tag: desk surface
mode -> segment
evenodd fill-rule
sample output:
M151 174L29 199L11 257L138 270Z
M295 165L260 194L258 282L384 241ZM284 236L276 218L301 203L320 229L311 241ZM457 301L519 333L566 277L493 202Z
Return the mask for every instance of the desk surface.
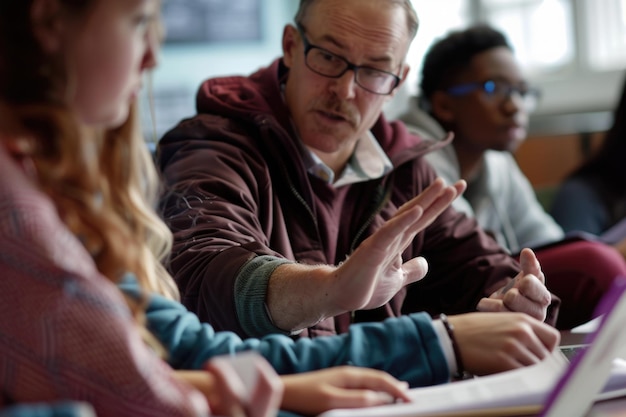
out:
M561 346L566 345L572 345L579 344L583 343L586 337L587 337L587 333L580 333L568 331L561 331L561 339L560 344Z

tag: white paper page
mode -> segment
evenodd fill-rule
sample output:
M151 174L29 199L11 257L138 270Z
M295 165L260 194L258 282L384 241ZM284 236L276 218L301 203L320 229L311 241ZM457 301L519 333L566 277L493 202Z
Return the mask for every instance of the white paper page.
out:
M604 400L626 396L626 359L618 358L613 361L611 373L609 379L605 385L602 393L601 393L595 398L598 400Z
M365 409L333 410L320 415L319 417L417 417L428 414L513 406L522 406L542 404L567 365L560 354L556 351L554 355L539 364L512 371L441 385L411 389L409 395L414 402L375 407ZM598 399L602 400L626 396L626 360L617 358L613 362L611 375Z
M409 395L413 402L396 404L362 409L342 410L334 410L324 413L319 417L387 417L418 416L429 413L438 412L468 411L474 409L492 408L506 406L520 406L541 404L567 365L565 360L558 351L539 364L515 370L447 384L411 389Z
M599 324L602 318L602 316L598 316L588 322L576 327L572 329L571 330L572 333L591 333L597 330Z

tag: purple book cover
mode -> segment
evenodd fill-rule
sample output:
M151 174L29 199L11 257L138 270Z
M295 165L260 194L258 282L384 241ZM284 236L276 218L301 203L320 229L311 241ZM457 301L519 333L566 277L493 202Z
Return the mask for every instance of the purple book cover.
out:
M625 338L626 318L626 278L620 276L615 279L610 289L603 297L596 308L594 317L602 316L596 330L587 337L584 343L590 346L575 356L549 395L541 417L566 416L570 417L583 416L591 407L596 396L600 391L608 378L613 360L616 356L621 345L620 340Z

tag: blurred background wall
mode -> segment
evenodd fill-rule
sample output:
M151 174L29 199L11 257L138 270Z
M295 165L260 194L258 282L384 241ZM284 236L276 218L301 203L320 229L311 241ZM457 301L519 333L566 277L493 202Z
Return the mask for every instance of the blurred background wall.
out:
M473 22L486 21L504 32L508 37L531 82L542 90L542 99L538 108L531 118L530 137L516 155L522 168L537 188L550 187L588 155L601 140L601 133L611 122L611 111L616 103L626 67L626 0L412 0L421 22L418 33L407 58L412 68L409 78L385 109L387 116L393 118L405 110L410 97L419 94L417 87L421 58L432 42L452 29L461 28ZM161 65L152 75L152 98L141 101L143 120L150 141L156 140L183 118L195 114L194 94L204 79L219 75L248 74L281 55L281 38L284 25L292 22L299 0L167 0L164 4L164 15L169 34L162 49ZM151 116L150 102L154 104Z
M161 51L160 64L151 76L152 97L144 97L142 116L149 141L157 139L184 117L189 117L195 114L195 94L202 81L213 76L241 74L246 75L265 65L281 55L281 40L284 25L292 21L298 6L298 0L168 0L163 3L164 20L166 25L166 40ZM149 101L154 103L154 121L150 115Z

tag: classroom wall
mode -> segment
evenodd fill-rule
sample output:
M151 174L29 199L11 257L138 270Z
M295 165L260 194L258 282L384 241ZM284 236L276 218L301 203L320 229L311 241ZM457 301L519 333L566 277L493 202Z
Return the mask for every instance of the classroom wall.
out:
M150 85L141 101L143 123L147 138L152 144L183 118L192 116L195 112L195 94L202 81L210 77L237 74L245 75L270 62L281 55L282 30L285 24L291 23L298 6L298 0L262 0L262 39L255 42L235 42L180 45L165 44L162 49L160 64L151 76ZM557 77L544 79L540 85L543 91L543 97L538 111L531 119L531 134L515 155L523 171L538 190L552 188L586 157L585 147L597 146L601 136L600 132L608 128L607 112L612 109L617 99L623 76L622 70L591 75L587 74L576 74L579 78L572 89L571 77L567 80ZM384 110L387 117L394 120L407 110L412 90L406 85L401 87L385 106ZM533 129L533 119L542 118L540 125L550 127ZM559 116L568 113L572 116L573 124ZM581 137L581 132L597 132L589 134L593 139ZM154 117L148 105L150 102L154 103ZM593 112L603 112L602 117L596 117Z
M540 202L546 210L550 209L555 192L562 180L595 152L601 144L604 136L604 131L583 134L545 135L534 135L527 138L514 155L522 171L526 175L533 186Z
M148 141L153 143L183 118L192 116L195 112L195 95L198 88L205 79L223 75L246 75L267 64L281 55L281 43L283 27L292 22L299 2L295 0L261 0L261 29L262 35L260 40L247 42L242 41L186 44L164 44L161 51L159 65L153 72L148 80L149 88L144 89L144 95L140 99L142 122ZM154 105L154 118L151 114L150 103Z
M172 126L183 117L190 116L195 112L194 100L196 90L202 81L213 76L237 74L248 74L281 55L282 30L285 24L291 23L298 6L298 0L261 0L261 16L262 40L254 42L230 42L184 45L164 45L159 66L154 72L151 83L155 101L156 125L154 130L147 108L143 111L145 125L149 131L156 130L156 136L160 137L164 131ZM541 80L531 80L543 90L543 96L536 114L547 115L551 114L610 110L618 97L624 70L607 71L602 73L591 73L587 71L573 70L565 74L542 75ZM405 84L397 93L396 97L389 101L385 107L385 113L390 118L395 118L406 110L409 97L415 92ZM428 22L423 22L422 30L417 34L420 38L429 36L426 26ZM419 67L411 70L419 72Z
M595 151L601 143L603 138L603 131L582 135L575 134L544 136L533 136L528 138L520 147L515 154L516 160L533 185L538 188L555 186Z

